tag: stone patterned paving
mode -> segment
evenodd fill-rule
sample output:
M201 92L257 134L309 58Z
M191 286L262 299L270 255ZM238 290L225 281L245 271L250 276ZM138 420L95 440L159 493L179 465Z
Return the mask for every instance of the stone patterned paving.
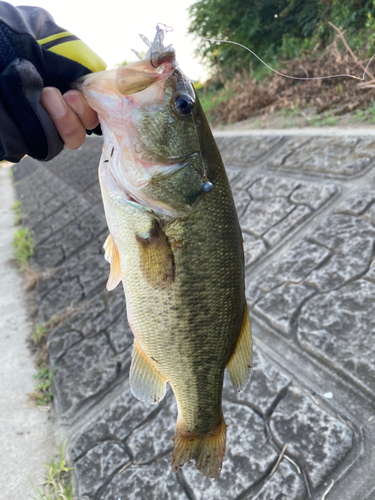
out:
M25 223L32 229L37 244L32 263L41 276L34 290L35 322L41 322L57 315L61 321L48 338L50 363L56 370L54 385L56 414L67 438L79 496L93 500L143 499L200 500L290 500L321 499L331 486L326 500L375 499L375 482L372 472L375 466L375 325L373 310L375 295L375 139L368 137L221 136L217 139L225 161L243 231L247 277L247 296L252 318L255 342L252 381L244 394L237 396L226 379L223 394L223 408L228 427L228 440L222 475L218 480L204 479L190 464L175 474L170 473L171 442L176 416L176 406L171 392L158 406L137 401L131 394L128 383L132 338L127 322L122 289L109 293L104 289L109 270L101 249L107 233L97 180L97 168L101 145L100 138L89 138L79 151L63 153L47 165L27 159L15 170L14 181L26 215Z

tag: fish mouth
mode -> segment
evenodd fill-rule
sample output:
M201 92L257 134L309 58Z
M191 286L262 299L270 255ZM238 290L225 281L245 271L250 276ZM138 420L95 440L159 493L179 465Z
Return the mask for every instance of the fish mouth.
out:
M134 51L140 60L125 66L121 66L117 69L116 78L117 86L119 91L122 95L129 96L141 92L159 81L165 80L174 70L177 66L176 56L174 48L170 46L164 47L161 42L152 43L148 42L150 48L144 59L138 52ZM148 39L142 36L144 41Z

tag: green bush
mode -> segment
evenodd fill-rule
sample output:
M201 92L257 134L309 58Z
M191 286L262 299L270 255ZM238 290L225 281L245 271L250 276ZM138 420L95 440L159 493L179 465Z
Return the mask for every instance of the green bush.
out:
M344 2L340 0L250 0L198 0L189 7L190 23L189 32L200 38L210 38L235 41L248 47L271 65L280 57L289 58L299 57L304 51L310 51L317 47L323 48L332 41L335 34L333 29L328 25L328 21L346 30L346 37L351 43L353 49L366 46L369 51L374 50L375 30L375 0L348 0ZM252 60L255 68L261 63L251 54L235 45L222 43L217 45L201 39L197 53L202 55L214 71L228 72L241 70L248 67Z

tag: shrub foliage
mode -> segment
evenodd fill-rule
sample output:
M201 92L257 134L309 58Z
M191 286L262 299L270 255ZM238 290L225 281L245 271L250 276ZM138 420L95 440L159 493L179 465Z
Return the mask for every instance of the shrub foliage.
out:
M334 34L328 25L328 21L344 29L353 49L359 48L365 41L368 51L375 51L375 0L290 0L198 0L190 6L190 23L189 32L201 38L211 38L236 41L248 47L268 62L273 62L279 57L288 59L298 57L304 50L323 49L332 41ZM234 71L249 67L249 61L253 62L255 67L260 64L251 54L231 44L214 44L201 39L198 53L204 57L213 70Z

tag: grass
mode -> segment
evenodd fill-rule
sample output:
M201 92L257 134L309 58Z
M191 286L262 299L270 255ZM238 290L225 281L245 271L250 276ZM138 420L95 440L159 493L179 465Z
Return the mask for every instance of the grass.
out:
M39 324L35 324L34 327L32 334L30 335L30 339L32 340L35 345L39 345L46 336L46 334L50 331L49 326L47 322L46 322Z
M55 315L45 322L41 323L35 323L32 332L30 336L30 340L32 341L33 347L40 347L44 342L47 338L48 334L64 319L64 315Z
M361 122L366 122L370 124L375 124L375 102L365 110L357 110L356 114L353 117L353 121L356 122L360 121Z
M48 406L52 401L53 397L53 393L51 389L52 380L54 379L55 369L51 369L48 367L44 367L39 370L34 376L38 383L34 392L29 394L30 399L35 402L39 406Z
M16 225L20 225L22 222L24 218L24 215L21 208L22 204L22 201L18 200L13 204L11 208L14 212L16 217L15 216L14 224Z
M301 109L297 106L288 106L290 107L283 108L281 109L281 113L286 117L295 117L300 116L301 112Z
M71 473L72 468L68 466L65 458L66 444L66 440L59 448L59 456L56 458L52 458L50 462L45 464L44 467L47 472L47 477L42 487L40 487L33 485L34 493L30 498L33 500L74 500L74 487L72 482Z
M256 118L252 126L252 128L260 128L262 126L262 122L261 119L257 118Z
M321 116L312 117L307 119L310 126L318 126L316 127L325 126L332 126L336 125L338 121L338 117L332 117L328 112L328 114Z
M286 121L284 126L287 128L296 127L298 127L298 123L299 122L295 121L288 120Z
M34 377L37 381L37 385L33 393L29 393L29 398L39 406L48 407L53 399L53 394L51 387L55 372L55 370L48 367L48 352L47 339L49 334L56 326L70 315L72 311L68 310L65 314L55 315L46 322L34 324L33 330L29 338L29 346L34 356L34 361L39 370Z
M213 110L221 104L229 99L233 94L232 90L227 88L222 88L218 90L212 90L204 91L203 87L196 85L197 93L201 104L208 121L212 121L214 118Z
M24 227L20 227L14 234L13 244L14 250L14 255L15 261L22 271L26 269L28 262L34 251L34 242L31 233L29 229Z

